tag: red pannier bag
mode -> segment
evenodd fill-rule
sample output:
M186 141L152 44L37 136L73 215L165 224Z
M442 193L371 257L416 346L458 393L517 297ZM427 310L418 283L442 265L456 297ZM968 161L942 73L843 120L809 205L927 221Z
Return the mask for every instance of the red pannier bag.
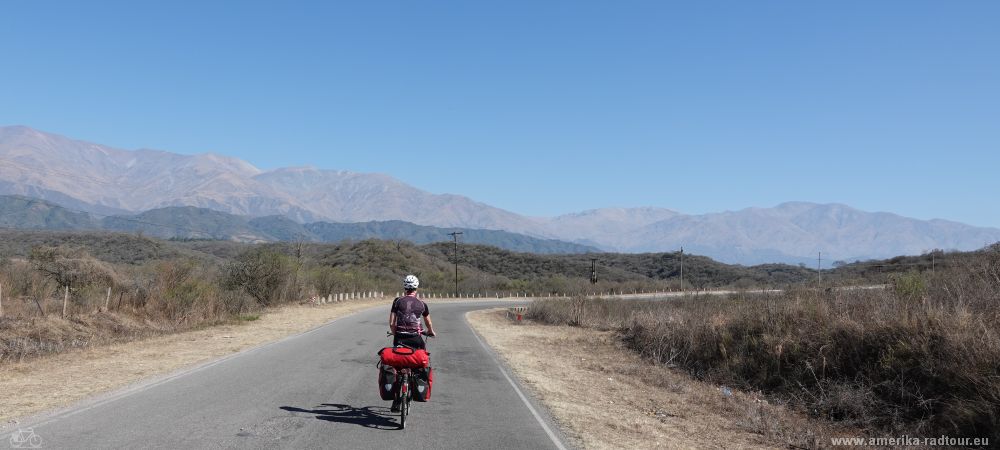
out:
M422 349L413 349L405 347L386 347L378 352L383 365L399 368L406 368L415 369L429 367L429 357L426 351Z
M396 379L396 370L391 367L380 364L378 366L379 374L378 379L379 393L382 400L393 400L394 396Z

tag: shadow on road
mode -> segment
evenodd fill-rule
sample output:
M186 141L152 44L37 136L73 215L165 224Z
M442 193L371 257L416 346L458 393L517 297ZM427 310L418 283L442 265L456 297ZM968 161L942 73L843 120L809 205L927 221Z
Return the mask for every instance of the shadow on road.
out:
M398 429L398 423L392 417L388 407L369 406L358 408L343 404L322 404L314 409L305 409L289 406L283 406L279 409L291 412L314 414L317 419L334 422L360 425L365 427L379 429Z

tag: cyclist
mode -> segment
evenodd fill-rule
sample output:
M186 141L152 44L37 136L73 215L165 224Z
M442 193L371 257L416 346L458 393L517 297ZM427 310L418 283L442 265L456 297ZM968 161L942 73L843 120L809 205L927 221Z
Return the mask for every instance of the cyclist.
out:
M429 336L435 336L432 322L427 304L416 296L419 285L419 279L413 275L407 275L403 282L405 295L394 300L390 311L389 322L390 331L393 335L393 346L403 345L416 349L425 349L426 346L422 336L423 330L420 323L421 316L427 329L425 333ZM391 411L398 412L401 402L397 399L392 404Z
M422 316L428 336L435 336L435 334L427 304L416 296L419 285L419 279L413 275L407 275L403 282L405 295L394 300L390 311L389 322L390 332L394 335L393 346L402 345L417 349L425 349L425 344L421 335L424 331L419 321Z

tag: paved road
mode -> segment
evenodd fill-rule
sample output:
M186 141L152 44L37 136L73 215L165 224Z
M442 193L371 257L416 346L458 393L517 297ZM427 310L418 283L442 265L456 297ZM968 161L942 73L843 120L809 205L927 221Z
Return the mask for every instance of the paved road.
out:
M500 367L492 353L483 346L463 319L465 311L512 304L508 302L431 304L431 311L439 337L429 343L436 379L431 403L414 403L405 431L396 429L398 415L389 415L389 402L380 401L376 386L376 350L389 343L385 336L387 307L349 316L312 331L156 382L65 411L36 424L23 423L43 439L43 448L334 448L367 449L421 448L434 449L559 449L557 431L543 410L532 400L523 398ZM0 436L0 449L9 444L8 435Z

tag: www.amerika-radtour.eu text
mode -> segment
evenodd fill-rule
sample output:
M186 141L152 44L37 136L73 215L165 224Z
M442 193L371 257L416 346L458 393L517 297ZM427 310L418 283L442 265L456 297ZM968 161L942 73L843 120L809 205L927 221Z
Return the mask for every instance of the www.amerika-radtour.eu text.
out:
M898 436L896 437L851 437L831 438L831 444L835 446L989 446L989 438L951 437L947 436L933 437L922 437Z

